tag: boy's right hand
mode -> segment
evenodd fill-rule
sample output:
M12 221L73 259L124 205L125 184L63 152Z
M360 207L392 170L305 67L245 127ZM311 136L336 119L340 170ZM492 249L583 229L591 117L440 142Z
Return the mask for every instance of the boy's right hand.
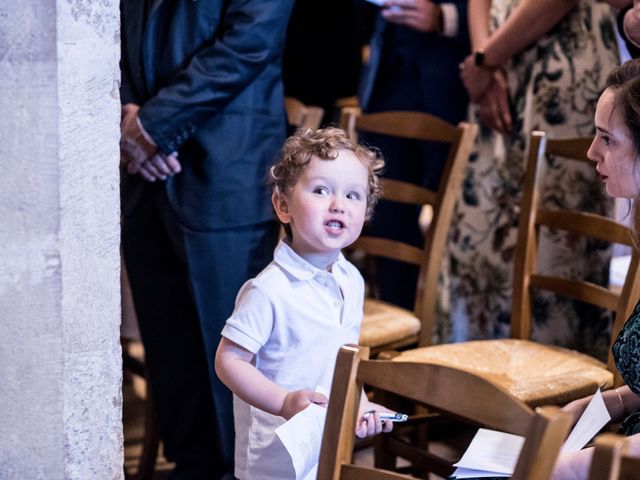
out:
M285 397L280 414L284 418L287 420L291 419L295 415L308 407L312 402L324 406L326 406L328 402L328 398L321 393L308 390L299 390L297 391L289 392Z

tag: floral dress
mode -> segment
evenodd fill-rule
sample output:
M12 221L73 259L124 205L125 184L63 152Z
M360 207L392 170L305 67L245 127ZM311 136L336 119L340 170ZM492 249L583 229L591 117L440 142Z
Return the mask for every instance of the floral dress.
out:
M636 306L634 311L624 326L614 344L612 349L617 368L623 378L625 383L635 394L640 396L640 301ZM620 429L620 433L630 435L640 433L640 410L636 410L625 419L621 425Z
M544 130L553 138L561 138L593 135L595 107L608 73L619 63L612 16L608 5L589 0L581 0L575 8L546 35L514 56L507 65L513 130L508 136L503 136L483 126L472 112L472 119L480 123L480 134L472 153L451 228L448 257L445 261L441 278L445 290L436 332L436 341L460 341L472 339L504 337L508 335L511 310L512 269L528 140L531 130ZM562 345L605 358L609 344L610 314L542 291L536 298L532 337L538 341ZM598 284L607 284L611 248L609 244L592 241L558 232L543 231L540 243L538 263L543 271L585 277ZM613 215L613 201L606 194L593 166L570 161L559 162L549 157L550 172L543 196L544 205ZM494 0L491 7L491 27L494 31L509 15L518 4L518 0Z

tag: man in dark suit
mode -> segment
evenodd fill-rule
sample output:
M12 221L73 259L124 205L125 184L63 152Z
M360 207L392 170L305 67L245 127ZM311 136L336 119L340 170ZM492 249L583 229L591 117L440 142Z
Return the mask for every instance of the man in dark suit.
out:
M365 113L395 110L419 111L435 115L455 124L465 119L467 115L468 97L459 76L458 64L468 55L470 49L467 22L467 0L386 0L377 18L372 37L370 60L363 73L360 92L361 105ZM405 140L369 134L361 136L364 141L381 149L386 161L385 177L421 184L437 191L443 166L447 157L447 148L441 144ZM383 201L377 206L371 227L377 235L407 241L415 245L422 245L423 238L418 225L419 210L415 207L392 204ZM381 299L413 310L418 270L414 267L389 260L379 259L377 266L377 286Z
M233 478L233 411L231 394L215 376L214 356L224 322L233 309L235 297L243 282L257 274L270 260L279 230L271 215L265 176L285 137L286 126L281 78L281 55L292 0L122 0L122 88L122 241L143 343L165 456L177 464L171 479L202 479Z

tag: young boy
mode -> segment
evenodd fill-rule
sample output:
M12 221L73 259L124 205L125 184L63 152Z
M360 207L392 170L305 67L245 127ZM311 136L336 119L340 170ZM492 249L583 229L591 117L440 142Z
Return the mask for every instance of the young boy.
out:
M319 387L330 390L337 352L343 344L357 343L363 311L364 283L357 269L344 258L340 251L357 239L379 196L378 174L385 163L376 153L352 142L341 129L334 128L300 131L286 141L280 159L271 170L272 201L275 211L287 234L275 250L273 262L255 278L247 282L238 293L234 312L224 327L216 358L216 371L221 380L233 391L236 438L236 476L241 480L283 480L296 477L288 455L274 432L276 428L312 403L327 404L327 397L315 391ZM391 421L381 421L378 414L363 416L364 411L380 411L381 407L367 401L364 394L355 434L362 437L392 430Z

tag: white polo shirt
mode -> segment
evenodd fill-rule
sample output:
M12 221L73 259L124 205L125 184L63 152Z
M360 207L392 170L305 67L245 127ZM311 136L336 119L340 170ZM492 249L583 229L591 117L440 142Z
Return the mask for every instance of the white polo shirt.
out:
M269 379L290 391L304 389L315 390L319 386L330 390L337 353L341 345L358 342L360 324L363 316L364 283L359 271L340 254L331 272L318 269L297 255L286 242L281 241L275 250L274 259L258 276L244 284L237 296L235 309L222 331L223 336L255 354L252 364ZM235 449L235 476L241 480L283 480L295 478L293 466L286 451L273 431L286 421L281 417L271 415L247 404L234 395L234 411L236 436Z

